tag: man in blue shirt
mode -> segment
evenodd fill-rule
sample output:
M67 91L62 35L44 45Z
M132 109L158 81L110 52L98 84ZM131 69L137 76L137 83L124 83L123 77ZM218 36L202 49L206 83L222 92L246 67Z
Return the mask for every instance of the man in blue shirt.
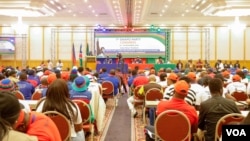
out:
M78 78L77 76L72 84L72 90L70 90L70 95L71 99L79 99L85 101L87 103L89 103L92 97L92 94L89 90L88 92L88 87L90 83L90 81L88 77L84 76L78 76Z
M114 94L116 97L116 104L118 104L117 94L118 94L120 86L120 81L116 75L116 71L113 69L111 69L108 76L104 78L103 77L103 81L109 81L113 84L114 88Z
M17 82L17 83L19 90L24 96L26 100L30 100L32 95L33 94L35 90L34 86L30 84L27 80L27 74L25 73L21 73L19 77L19 80L21 81Z

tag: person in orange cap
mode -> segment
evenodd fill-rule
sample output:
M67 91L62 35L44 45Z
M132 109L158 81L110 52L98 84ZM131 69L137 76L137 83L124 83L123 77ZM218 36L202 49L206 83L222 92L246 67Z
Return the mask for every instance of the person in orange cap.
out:
M197 131L198 120L198 116L195 108L187 103L184 99L188 95L189 87L190 87L188 83L186 81L183 80L177 81L174 86L174 93L173 98L167 101L168 100L163 100L158 103L156 110L156 115L158 115L167 110L177 110L183 112L188 118L190 122L191 128L191 134L196 133ZM151 138L149 134L151 133L154 134L154 126L147 126L145 127L146 131L146 136L150 137L145 139L147 140L146 141Z
M240 76L236 74L236 75L233 76L232 79L233 82L227 85L226 89L228 90L229 94L232 94L236 91L241 92L239 91L247 93L246 92L246 85L243 83L241 83L241 77Z

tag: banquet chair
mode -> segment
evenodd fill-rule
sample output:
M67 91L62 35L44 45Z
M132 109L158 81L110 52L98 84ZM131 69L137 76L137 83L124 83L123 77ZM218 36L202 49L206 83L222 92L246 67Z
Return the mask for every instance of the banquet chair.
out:
M133 89L133 94L134 102L133 103L134 107L142 106L140 107L142 107L142 111L143 111L144 99L144 95L141 95L138 93L140 88L143 86L141 85L137 86Z
M156 141L159 139L163 141L190 141L191 139L191 127L190 122L186 115L183 113L177 110L166 110L158 115L154 124L155 132L155 139Z
M105 100L106 97L106 99L111 98L113 98L116 106L116 102L114 92L114 87L112 82L108 81L103 81L102 83L103 93L102 91L102 96Z
M241 91L241 92L236 91L232 93L232 95L236 100L237 101L247 101L245 100L249 97L248 96L245 92Z
M57 127L59 131L62 141L69 141L71 137L71 126L69 120L62 114L56 111L48 111L44 112L45 115L49 117L50 117Z
M245 118L242 114L238 113L230 113L232 114L228 114L220 118L217 122L215 130L215 141L219 141L221 137L222 133L222 125L236 124L241 123L244 119Z
M32 94L31 99L32 100L40 100L42 97L42 93L38 91L36 91Z
M44 98L39 99L36 105L36 110L42 102L46 99L46 97L42 97Z
M17 98L17 99L21 100L25 100L25 98L23 94L21 93L23 92L21 92L17 90L18 91L14 91L14 93Z
M73 101L72 99L73 102L77 104L78 108L79 108L82 119L83 128L84 132L87 132L91 133L90 136L90 140L93 141L94 137L93 138L94 132L94 126L92 122L91 124L91 110L88 104L85 102L81 100L74 99Z
M134 102L134 106L143 105L145 96L143 95L141 95L138 93L140 88L143 86L141 85L137 86L136 86L133 91Z
M152 88L148 90L145 95L144 101L143 116L143 122L146 123L146 112L147 108L151 108L147 105L146 106L146 101L158 101L162 99L163 99L163 93L160 89L156 88Z

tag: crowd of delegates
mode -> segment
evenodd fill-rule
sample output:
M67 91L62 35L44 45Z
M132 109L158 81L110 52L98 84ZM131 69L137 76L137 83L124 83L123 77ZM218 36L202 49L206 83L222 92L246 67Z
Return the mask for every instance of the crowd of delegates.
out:
M0 84L0 95L8 95L1 92L5 92L14 97L19 104L23 105L24 109L21 111L26 111L21 113L19 118L17 113L14 113L20 121L27 120L23 126L13 127L13 130L17 130L36 137L29 139L27 136L27 140L46 140L57 141L61 140L57 129L54 124L49 124L53 121L46 121L50 119L42 113L46 111L53 111L55 110L61 113L68 118L71 124L71 141L85 141L85 134L82 128L82 121L81 114L78 107L72 100L75 99L79 99L89 103L91 99L92 95L88 89L89 85L95 86L98 91L101 84L93 82L98 80L90 73L90 69L81 67L75 67L70 71L61 71L57 69L50 70L47 68L40 70L36 68L27 68L20 70L11 67L7 67L3 69L0 77L1 79ZM24 96L25 100L30 100L35 91L41 92L44 99L40 103L36 109L36 111L31 111L30 107L25 101L21 100L18 101L14 95L15 91L20 91ZM13 121L11 121L2 128L5 132L4 133L8 138L12 139L12 130L9 134L9 127L13 126ZM2 110L1 106L5 106L4 103L11 105L13 104L11 100L9 101L4 101L0 103L0 110ZM42 126L45 122L49 123L48 127L37 128L37 126ZM94 115L91 115L91 122L94 122ZM1 121L2 118L0 118L0 123L5 123L5 121ZM6 113L6 117L13 116ZM96 133L98 131L95 125ZM36 117L35 119L32 117Z
M131 70L128 80L128 85L132 91L136 87L142 85L138 93L144 96L149 88L159 88L163 93L163 99L159 103L155 109L151 107L148 111L149 119L149 125L146 126L146 140L153 140L154 128L154 119L156 118L151 116L157 115L166 110L179 110L186 114L190 121L192 127L192 133L196 133L198 129L203 132L206 131L204 136L205 136L206 141L213 141L215 133L215 126L218 120L223 116L230 113L241 113L235 103L236 99L232 96L233 92L239 91L240 92L245 92L246 95L250 95L250 87L249 80L245 77L250 74L244 69L240 69L236 67L234 71L230 68L217 69L210 67L206 69L202 68L203 69L195 69L196 71L191 70L185 71L179 71L161 68L158 72L153 68L146 70L139 70L138 68ZM126 100L133 117L136 118L138 114L134 105L136 99L131 92L131 96ZM250 105L250 98L245 101ZM192 67L190 59L188 67ZM178 66L182 66L180 61Z
M45 100L39 105L35 112L30 110L29 106L23 101L18 101L23 105L25 113L21 113L20 115L34 115L48 121L43 115L38 113L50 110L56 110L66 116L69 120L72 126L71 139L74 141L85 140L85 133L80 126L82 122L79 109L76 104L71 101L73 99L80 99L88 103L92 100L92 94L88 88L93 87L99 91L102 81L111 81L114 87L114 93L117 105L120 94L130 92L131 94L127 100L128 106L134 118L136 118L138 114L134 106L135 98L132 92L135 87L141 86L138 93L143 96L150 88L157 88L162 91L164 100L161 100L158 106L149 110L149 114L150 126L147 126L148 131L155 132L151 130L154 123L154 113L159 114L165 110L170 109L174 109L182 111L189 117L192 126L196 126L202 131L207 130L205 136L208 141L213 140L216 122L219 118L228 113L239 112L234 102L236 99L231 95L235 91L243 91L250 96L250 86L247 78L248 72L246 69L239 69L240 64L236 63L232 68L228 67L220 68L222 67L207 68L203 67L209 65L199 60L195 66L192 61L188 59L188 63L184 65L181 61L178 62L175 70L164 68L157 70L153 67L148 70L140 70L136 67L129 71L127 80L118 69L111 69L108 73L106 68L102 68L93 74L89 68L78 67L74 66L71 70L63 71L56 67L52 69L40 66L31 68L27 67L21 70L17 68L7 67L2 69L0 75L0 92L4 91L13 94L14 91L20 91L27 100L31 99L33 93L37 91L41 92ZM48 132L58 132L51 127L43 127L49 129L41 136L36 133L39 132L30 128L26 129L23 132L38 138L53 138ZM9 122L3 127L5 136L12 134L12 129L6 127L13 127L13 121L0 121L2 123ZM218 66L221 66L221 61L218 59ZM199 111L199 117L193 111ZM197 128L192 128L192 132L196 132ZM245 101L250 104L250 98ZM183 71L182 67L189 68ZM8 104L12 104L7 101L2 101ZM31 122L29 127L34 127ZM57 138L57 133L55 133L54 138ZM19 115L16 111L13 115ZM0 111L2 106L6 106L0 104ZM93 114L91 121L94 121ZM130 89L126 89L128 84ZM233 67L235 70L231 71ZM109 99L103 99L106 101ZM186 112L187 108L189 112Z

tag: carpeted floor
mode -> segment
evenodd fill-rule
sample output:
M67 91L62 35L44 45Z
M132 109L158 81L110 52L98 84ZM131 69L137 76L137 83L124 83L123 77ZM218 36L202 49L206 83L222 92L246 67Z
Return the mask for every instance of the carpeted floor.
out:
M109 99L106 104L106 109L104 121L103 124L104 122L103 128L99 133L99 135L94 136L94 141L103 141L106 135L107 131L109 127L109 125L111 121L113 114L115 110L114 101L113 99ZM87 139L90 140L90 138Z
M127 98L128 98L126 94L119 98L119 103L115 110L112 120L110 124L109 129L106 135L105 140L106 141L131 141L131 113L127 105L127 101L126 103Z
M94 136L94 141L145 141L144 129L144 125L142 119L142 109L138 107L136 108L139 114L136 118L133 118L129 109L128 108L127 103L126 101L128 97L127 95L123 95L119 100L119 103L117 107L114 107L114 101L113 99L109 99L106 104L106 111L104 121L104 127L102 131L96 136Z

